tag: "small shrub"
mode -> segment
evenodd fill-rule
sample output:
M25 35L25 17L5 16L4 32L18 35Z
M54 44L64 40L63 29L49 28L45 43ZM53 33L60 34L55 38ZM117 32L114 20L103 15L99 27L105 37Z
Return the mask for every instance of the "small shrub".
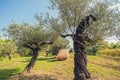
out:
M99 55L103 55L114 56L120 56L120 49L107 49L103 50L99 50L98 53Z

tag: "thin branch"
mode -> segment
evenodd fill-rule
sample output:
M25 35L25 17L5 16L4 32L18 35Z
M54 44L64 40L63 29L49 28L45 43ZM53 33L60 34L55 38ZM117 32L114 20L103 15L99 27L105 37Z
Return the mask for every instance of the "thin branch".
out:
M74 20L74 28L73 33L75 33L76 21L76 17L77 13L76 15L76 10L77 6L74 10L75 15L73 16L75 17Z
M66 35L62 35L60 36L64 38L69 37L73 37L73 34L67 34Z
M30 45L29 43L28 45L24 45L22 46L28 48L32 50L33 49Z
M50 41L42 41L44 42L40 42L39 45L41 47L45 45L46 44L52 44L54 42Z

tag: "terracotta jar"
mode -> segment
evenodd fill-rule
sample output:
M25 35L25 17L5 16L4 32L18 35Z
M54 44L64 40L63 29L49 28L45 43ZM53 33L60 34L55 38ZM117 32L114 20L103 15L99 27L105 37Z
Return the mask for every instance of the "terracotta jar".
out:
M64 49L60 49L62 50L59 50L56 56L57 60L62 61L67 59L69 55L69 54L68 50Z

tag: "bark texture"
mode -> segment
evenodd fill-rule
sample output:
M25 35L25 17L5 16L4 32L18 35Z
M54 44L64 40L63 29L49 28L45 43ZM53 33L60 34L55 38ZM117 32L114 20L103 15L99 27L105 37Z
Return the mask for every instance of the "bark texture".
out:
M38 58L39 50L40 49L34 49L32 50L33 52L33 56L30 61L29 63L25 68L23 72L30 72L31 68L33 68L36 62L37 56Z
M90 74L87 69L87 57L86 59L87 54L86 54L84 45L85 45L84 35L83 34L85 30L89 25L89 22L90 18L94 21L97 19L92 15L88 15L90 16L86 16L86 18L82 20L76 29L76 32L73 39L74 41L74 49L75 53L74 58L74 66L75 64L74 71L74 76L75 74L74 80L86 80L90 78Z
M5 53L8 55L9 60L13 59L12 58L10 54L9 53Z
M44 46L46 44L52 44L52 41L42 41L39 43L34 43L30 42L33 43L31 44L23 45L23 46L28 48L32 50L33 52L33 56L30 61L28 65L27 65L23 71L23 73L26 72L30 72L31 68L33 68L36 62L37 58L39 54L39 51L42 49L40 47ZM32 45L33 44L37 46L33 47L32 46Z

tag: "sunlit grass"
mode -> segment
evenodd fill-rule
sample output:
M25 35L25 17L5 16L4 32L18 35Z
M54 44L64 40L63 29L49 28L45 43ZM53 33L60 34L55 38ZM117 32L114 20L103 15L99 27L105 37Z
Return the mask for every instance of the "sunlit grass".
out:
M90 72L94 77L95 75L101 78L101 79L114 80L119 80L120 78L120 63L114 60L107 58L96 56L89 56L88 59L89 61L88 68Z
M55 76L58 79L60 77L67 80L72 80L74 76L73 71L74 67L73 54L71 54L67 60L63 61L57 61L54 57L56 56L51 56L51 55L47 57L46 58L44 54L40 54L34 67L32 70L33 71L37 73L38 75L40 71L41 72L46 72L47 74L50 73L50 74ZM120 78L120 64L119 59L115 60L115 59L108 58L97 56L88 56L88 69L93 77L98 77L102 80L102 79L107 80L119 80ZM0 80L5 80L9 78L9 77L14 75L17 74L21 73L30 60L32 58L30 57L17 57L19 58L14 58L11 60L5 59L2 61L0 61Z

